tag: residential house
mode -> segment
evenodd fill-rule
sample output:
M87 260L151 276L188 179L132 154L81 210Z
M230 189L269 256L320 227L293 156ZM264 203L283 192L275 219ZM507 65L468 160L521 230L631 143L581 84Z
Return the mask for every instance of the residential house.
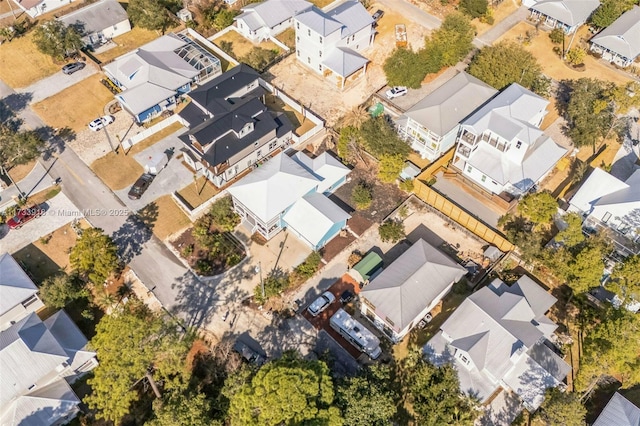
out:
M590 39L590 50L602 55L602 58L621 67L626 67L631 65L640 55L640 6L633 6L633 8L622 15L608 27Z
M69 385L97 366L96 353L85 350L87 340L64 311L60 311L43 321L33 312L0 333L0 369L2 373L0 383L0 423L4 426L43 426L64 424L76 415L80 401Z
M295 16L296 54L298 60L313 71L320 75L333 80L339 88L343 88L347 78L358 72L364 77L369 60L359 53L366 49L373 43L375 32L373 28L373 19L359 1L349 0L326 12L314 6L310 9Z
M530 16L535 19L539 20L546 26L550 28L560 28L567 34L572 34L582 25L586 22L593 12L600 6L600 0L543 0L536 2L525 0L522 5L530 7Z
M422 158L434 161L447 151L454 146L460 125L460 122L497 93L495 89L465 72L460 72L408 110L400 119L399 134L409 142L412 148L420 154Z
M463 176L484 190L494 194L508 193L517 196L527 192L545 177L566 153L566 149L558 145L539 128L546 113L548 101L519 85L514 83L501 92L463 121L458 136L453 166L462 172Z
M502 390L516 394L530 413L535 411L543 401L546 388L563 386L563 382L571 368L555 351L550 341L557 326L545 314L557 300L527 276L523 276L510 287L498 279L469 296L442 325L439 332L424 347L425 354L436 364L452 363L458 372L461 390L467 394L478 398L481 403L486 403Z
M615 393L609 401L592 426L636 426L640 425L640 407L634 404L618 392Z
M41 309L44 305L38 296L38 289L36 286L25 272L10 254L6 253L0 256L0 331L7 329L13 324L30 314Z
M43 14L58 9L71 3L75 0L10 0L29 16L33 18L37 17ZM9 3L9 6L12 11L12 7ZM19 12L15 15L18 16Z
M77 28L86 46L99 46L108 42L113 38L128 32L132 29L125 9L115 0L101 0L58 18L58 20L69 26Z
M170 33L152 41L135 50L117 58L103 67L103 71L120 91L114 96L119 102L139 123L151 120L165 110L175 108L177 100L180 96L190 92L194 83L202 84L210 79L218 76L222 73L220 60L185 35Z
M312 3L304 0L267 0L259 3L252 3L242 8L242 12L239 16L235 17L237 31L251 41L258 42L272 38L293 26L293 17L298 14L304 12L312 7Z
M327 197L345 181L350 170L335 158L326 152L313 159L300 152L291 157L284 153L280 153L228 188L233 200L234 210L241 216L243 226L252 233L257 232L268 240L285 228L298 237L313 249L318 250L345 228L349 215Z
M193 170L200 171L215 185L221 187L227 184L241 173L289 144L291 140L293 127L284 113L270 111L263 102L266 91L259 83L259 74L247 65L240 64L188 94L192 101L179 115L189 124L189 131L179 137L184 143L185 161Z
M373 279L359 294L362 313L395 344L401 341L442 299L461 278L467 273L466 269L422 239L418 239L411 247Z
M623 255L640 254L640 170L636 170L625 182L599 168L595 168L570 201L568 211L580 213L584 217L583 228L593 231L603 229L612 231L607 234L615 244L617 250Z

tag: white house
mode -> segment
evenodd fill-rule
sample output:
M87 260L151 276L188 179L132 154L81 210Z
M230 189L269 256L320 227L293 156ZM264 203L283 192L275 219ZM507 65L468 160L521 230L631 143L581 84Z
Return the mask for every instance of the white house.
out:
M85 350L87 340L64 311L60 311L43 321L33 312L0 333L0 369L1 373L0 388L0 423L4 426L44 426L64 424L70 420L77 414L80 401L69 385L97 366L96 353Z
M298 14L304 12L312 7L312 3L304 0L268 0L258 3L252 3L242 8L242 13L235 18L237 31L246 38L255 42L259 42L274 37L289 28L293 27L293 17Z
M221 74L222 70L220 60L184 34L170 33L152 41L131 52L117 58L103 67L104 74L122 91L114 96L126 111L130 113L139 123L151 120L165 110L175 108L178 97L190 91L193 83L203 83Z
M465 72L461 72L431 93L405 112L404 116L400 118L399 134L411 144L412 149L420 153L421 157L433 161L454 146L459 128L459 123L471 113L497 93L495 89Z
M315 6L308 10L295 16L296 54L297 60L318 74L334 81L339 88L343 88L347 78L358 72L364 76L368 59L359 53L368 48L373 43L375 32L373 28L373 19L361 3L357 1L349 0L324 13Z
M538 19L546 26L550 28L560 28L567 34L572 34L582 25L586 22L593 12L600 6L600 0L543 0L536 2L525 0L522 5L530 7L530 14L532 18Z
M622 15L608 27L590 39L590 50L597 53L601 54L602 58L615 64L621 67L626 67L632 64L640 55L640 6L633 6L633 8Z
M633 403L618 392L615 392L603 410L592 425L593 426L635 426L640 425L640 407Z
M499 194L503 192L518 196L526 192L543 179L566 153L566 149L558 145L539 128L546 113L548 101L519 85L514 83L501 92L462 122L457 141L457 146L453 162L453 166L462 172L463 176L492 194Z
M35 312L44 307L44 305L38 296L38 290L36 286L25 272L10 254L6 253L0 257L0 331L7 329L13 324L31 313Z
M603 228L611 230L608 234L616 245L617 249L625 255L634 254L640 254L640 170L636 170L626 181L622 181L601 169L596 167L571 199L568 211L580 213L584 218L583 226L588 229L597 230Z
M510 287L498 279L469 296L442 325L439 332L424 347L425 354L434 364L452 363L458 372L461 391L486 403L495 396L497 392L512 391L530 412L535 411L543 401L546 388L561 387L571 367L551 349L553 345L549 341L558 325L544 315L557 300L528 277L524 276ZM510 424L507 419L503 424Z
M346 223L350 216L330 200L327 196L345 182L350 169L326 152L313 159L302 153L298 153L291 157L283 153L277 155L228 188L234 204L234 210L241 216L243 226L253 233L258 232L268 240L286 228L315 250L319 249L346 227Z
M373 279L359 294L361 311L364 315L394 343L401 341L442 299L451 289L453 285L466 274L467 270L424 240L420 239L405 252Z
M127 14L123 7L116 0L101 0L63 16L57 19L67 25L76 27L82 35L82 38L86 46L98 46L107 42L113 38L130 31L131 27Z
M75 0L7 0L12 2L15 4L23 11L32 18L34 18L46 13L57 9L67 5L73 2Z

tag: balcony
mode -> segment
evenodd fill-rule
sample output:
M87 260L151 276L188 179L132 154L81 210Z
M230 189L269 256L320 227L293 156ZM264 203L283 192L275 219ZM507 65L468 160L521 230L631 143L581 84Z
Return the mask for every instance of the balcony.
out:
M470 148L467 146L459 143L457 151L462 157L469 158L471 152L471 148Z
M463 130L461 135L460 138L462 140L469 145L473 146L475 143L477 136L474 134L466 130Z

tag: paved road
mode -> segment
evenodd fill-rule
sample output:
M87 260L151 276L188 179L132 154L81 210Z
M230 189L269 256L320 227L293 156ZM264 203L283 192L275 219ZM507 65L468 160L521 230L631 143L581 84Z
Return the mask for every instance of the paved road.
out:
M495 25L489 30L474 40L474 45L479 48L492 44L504 34L528 16L528 8L525 6L521 6L510 15Z
M429 14L420 8L406 1L392 0L377 0L377 3L383 6L383 9L390 10L400 14L406 17L430 30L434 30L439 28L442 22L439 18Z
M17 93L30 97L29 104L36 103L54 95L94 74L98 73L98 67L89 62L85 68L70 75L67 75L60 71L33 84L27 87L16 90Z

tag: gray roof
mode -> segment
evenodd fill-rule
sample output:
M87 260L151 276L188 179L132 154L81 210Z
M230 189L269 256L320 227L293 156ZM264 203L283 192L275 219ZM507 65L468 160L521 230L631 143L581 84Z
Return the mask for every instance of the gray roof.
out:
M101 31L128 19L128 16L124 8L116 0L102 0L72 12L57 19L68 25L82 24L84 34L90 34Z
M465 72L461 72L428 95L407 111L405 115L439 136L443 136L456 127L462 120L496 94L497 90Z
M337 47L332 50L322 64L344 78L348 77L366 65L369 61L368 59L352 49L344 47Z
M621 395L617 391L609 401L604 409L593 424L593 426L640 426L640 408Z
M238 20L243 19L250 29L254 31L264 26L271 28L312 7L312 3L302 0L268 0L263 2L248 5L242 8L243 13L234 19Z
M423 240L420 239L398 258L386 268L361 291L360 296L366 299L375 306L375 313L382 318L388 318L393 322L395 330L399 332L411 323L428 306L437 301L436 299L446 288L462 278L467 273L465 269L443 253Z
M32 296L37 293L38 289L25 272L10 254L6 253L0 257L0 315L3 315L19 304L28 299Z
M322 36L326 36L335 32L341 29L343 24L331 17L315 6L311 8L311 9L296 16L295 19L315 32Z
M8 426L39 426L52 424L75 412L76 408L80 403L79 399L64 379L59 379L43 386L37 386L33 391L26 395L19 397L10 403L4 412L0 411L0 424Z
M570 26L574 26L585 22L593 12L600 4L600 0L542 0L531 7L531 9L540 12L561 22Z
M349 0L326 12L314 6L310 9L296 16L295 19L315 32L323 36L327 36L341 29L341 40L355 33L373 23L373 18L359 1Z
M640 6L634 6L631 10L627 11L608 27L593 37L591 42L608 49L630 60L633 60L640 55Z

